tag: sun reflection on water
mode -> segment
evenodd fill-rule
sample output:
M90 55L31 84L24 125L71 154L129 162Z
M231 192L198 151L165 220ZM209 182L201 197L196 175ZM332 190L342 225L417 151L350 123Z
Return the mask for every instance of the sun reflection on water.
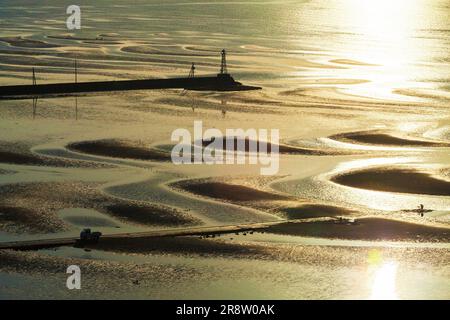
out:
M392 261L384 261L380 251L375 249L369 252L368 260L369 266L369 270L374 273L373 280L371 286L371 292L370 299L377 300L393 300L398 299L397 292L396 284L397 276L397 272L398 266L396 262Z
M388 262L381 265L375 272L372 288L371 299L382 300L393 300L398 298L396 291L397 263L393 262Z
M345 56L353 60L376 65L378 67L363 70L365 78L369 78L370 82L353 88L353 94L396 100L411 100L411 97L395 94L394 90L400 88L431 88L428 83L418 80L425 76L426 70L420 66L431 61L430 50L436 40L421 37L420 32L429 26L431 18L428 7L422 0L399 0L395 1L385 0L372 1L368 0L347 0L342 2L342 13L339 17L339 24L343 29L342 31L349 33L358 40L354 42L343 40Z

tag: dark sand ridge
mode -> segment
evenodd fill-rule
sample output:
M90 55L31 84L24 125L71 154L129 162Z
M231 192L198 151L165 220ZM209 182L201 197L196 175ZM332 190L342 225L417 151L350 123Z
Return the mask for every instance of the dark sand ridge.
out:
M68 183L48 183L41 183L13 184L0 186L0 227L4 230L11 232L25 231L32 233L42 233L62 231L67 229L67 225L59 218L57 211L68 208L80 208L93 209L113 216L126 223L150 226L176 226L201 224L201 222L184 212L165 206L138 201L125 200L107 195L97 189L98 185L78 182Z
M181 181L170 184L171 187L199 195L215 199L218 199L236 203L260 201L271 201L288 200L293 198L288 196L260 190L236 184L231 184L218 181L186 180L188 181Z
M333 182L347 186L371 190L390 192L421 194L445 196L450 196L450 181L438 179L429 174L412 169L398 168L373 168L369 169L353 171L337 175L331 178Z
M4 50L6 49L0 49L0 54L5 55L11 55L30 56L39 56L48 55L48 52L42 51L34 51L20 50L13 49L15 50L10 49Z
M66 147L72 151L85 153L94 155L111 157L116 158L124 158L140 160L167 162L171 162L171 156L170 152L161 149L148 147L145 143L137 141L117 139L103 139L105 140L86 141L71 143ZM336 152L331 153L318 150L299 148L284 145L280 145L279 148L281 154L321 155L336 154ZM250 144L250 140L246 139L246 150L248 150ZM268 150L271 150L272 146L268 143ZM206 146L211 142L202 142ZM235 149L237 148L237 144L235 144Z
M244 150L240 150L238 144L239 140L242 144L242 139L237 137L231 137L228 136L224 137L215 137L208 141L204 140L203 139L202 143L205 148L207 146L216 139L222 140L222 144L225 150L232 151L236 151L249 152L250 150L250 145L256 145L256 151L260 153L259 141L251 140L248 138L244 138ZM334 152L319 150L305 148L301 148L287 145L279 144L278 147L278 152L281 154L304 155L333 155L339 152ZM267 144L267 149L261 151L271 153L274 145L269 142ZM227 147L227 143L231 144L235 147L230 150Z
M346 142L354 143L354 142L372 145L401 146L422 147L450 147L449 143L413 139L409 139L398 137L385 133L378 131L359 131L357 132L352 132L339 134L331 136L328 138L335 140Z
M72 167L89 168L112 167L109 165L87 161L86 161L45 157L35 154L30 151L30 146L23 143L8 142L0 141L0 163L4 163L22 165L52 166L55 167Z
M129 140L111 139L104 139L106 140L87 141L71 143L67 147L69 150L96 155L117 158L126 158L138 160L163 161L167 162L172 160L170 153L160 150L147 148L144 143Z
M397 241L423 241L450 242L450 228L439 228L380 218L362 218L357 220L355 224L348 223L340 223L336 220L308 222L289 222L271 226L265 230L270 233L298 236L345 239L352 240L374 240Z
M267 190L261 190L254 187L237 184L228 183L225 181L219 181L206 179L204 180L190 180L180 181L170 184L171 187L194 194L218 200L226 201L234 204L246 206L269 212L275 215L289 220L294 219L304 219L326 217L333 217L351 215L357 213L347 208L321 204L305 203L301 200L288 195L280 194Z
M60 45L52 44L42 41L28 39L18 36L20 37L0 37L0 42L4 42L9 44L10 45L15 47L32 48L41 48L39 49L48 48L52 48L61 47Z
M345 208L320 204L306 204L298 206L281 208L277 210L282 216L289 220L304 219L326 217L334 217L351 215L357 212Z

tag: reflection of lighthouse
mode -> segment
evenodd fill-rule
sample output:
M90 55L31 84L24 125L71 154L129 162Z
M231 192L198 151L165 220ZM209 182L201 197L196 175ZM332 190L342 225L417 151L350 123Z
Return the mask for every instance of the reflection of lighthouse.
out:
M195 76L195 68L196 70L195 65L196 64L192 63L191 68L189 73L188 78L194 78Z
M33 99L33 119L35 119L37 107L38 96L34 96ZM37 84L35 72L35 68L33 66L32 71L32 82L33 86L37 86L35 85Z
M221 52L221 62L220 73L218 74L218 78L224 79L228 79L232 77L228 74L227 68L226 55L226 51L224 48ZM227 107L227 101L226 97L222 97L221 102L221 109L222 117L224 118L226 117Z
M222 97L221 102L221 111L223 118L225 118L227 110L227 101L226 97Z

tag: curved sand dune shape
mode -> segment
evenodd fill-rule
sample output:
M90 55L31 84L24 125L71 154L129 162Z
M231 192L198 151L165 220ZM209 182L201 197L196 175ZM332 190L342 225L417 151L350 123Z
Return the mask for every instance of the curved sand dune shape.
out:
M351 132L339 134L334 135L329 137L331 139L345 142L366 144L373 145L398 146L413 147L450 147L450 143L423 140L404 138L399 137L378 131L358 131L356 132Z
M294 207L288 207L280 209L280 211L284 216L286 218L290 220L301 219L317 218L324 217L330 217L350 215L355 212L346 208L345 208L328 205L316 204L307 204Z
M124 222L129 223L150 226L172 226L200 224L201 222L187 214L170 207L139 201L122 199L110 196L98 190L96 184L80 183L59 183L44 182L40 183L27 183L6 185L0 186L0 227L4 230L11 232L16 232L20 230L32 233L47 233L67 230L67 226L56 213L60 210L70 208L78 208L93 209L103 213L111 215Z
M68 167L91 168L108 167L108 165L89 161L79 160L63 159L59 159L38 155L30 151L29 146L24 144L7 142L0 142L0 163L4 163L22 165L52 166L55 167Z
M176 182L169 185L174 188L196 195L229 202L234 204L264 211L280 218L289 220L298 219L304 219L341 216L350 215L355 213L355 211L342 207L322 204L310 203L304 203L304 200L287 195L278 193L269 189L265 189L264 184L258 186L250 184L245 186L245 182L234 181L228 182L225 180L202 179L198 180L185 180Z
M260 150L260 141L254 140L247 138L243 139L238 137L228 136L222 137L213 137L209 140L203 140L202 143L203 147L206 147L210 144L217 139L222 139L222 144L225 150L229 151L254 152L264 152L271 153L275 145L271 144L270 142L266 142L267 146L266 150ZM334 155L338 153L338 151L327 151L315 149L303 148L282 144L278 144L278 151L280 154L303 155ZM244 144L244 148L243 150L239 147L238 142L242 143L242 139ZM250 150L251 145L256 146L256 150ZM234 147L231 149L227 148L227 145L231 145Z
M422 225L380 218L362 218L353 223L344 223L334 220L330 221L300 222L302 223L291 222L283 223L266 228L267 232L271 233L298 236L344 239L353 240L375 240L398 241L450 241L450 229L426 226Z
M116 158L125 158L137 160L164 161L171 161L171 153L160 150L147 148L141 143L128 140L112 139L106 139L104 140L86 141L71 143L66 147L72 151L90 154L94 155L111 157Z
M130 140L112 139L103 139L105 140L84 141L71 143L66 146L68 150L78 152L94 155L111 157L115 158L169 162L171 161L171 153L162 149L156 148L147 148L143 143ZM304 148L302 148L279 144L279 153L283 154L300 155L330 155L341 154L341 152L335 151L326 151ZM238 138L222 137L224 145L224 149L226 149L226 141L230 139L234 139L234 150L235 152L238 148L237 142ZM259 144L248 139L245 139L245 152L248 152L251 143L256 143L259 151ZM203 140L202 143L204 147L208 146L213 140ZM271 154L272 144L267 143L267 152Z
M29 39L24 38L19 36L20 37L2 37L0 38L0 42L4 42L9 44L10 45L15 47L30 48L40 49L51 48L61 47L60 45L48 43L47 42Z
M284 195L273 193L256 189L245 186L216 181L210 181L188 180L186 181L181 181L170 184L171 187L177 188L186 191L190 193L207 197L217 199L233 202L269 201L286 200L290 198Z
M450 181L438 179L432 176L428 173L417 171L413 169L395 168L369 168L371 169L359 170L340 174L331 178L332 182L352 187L378 191L403 193L422 194L444 196L450 196Z

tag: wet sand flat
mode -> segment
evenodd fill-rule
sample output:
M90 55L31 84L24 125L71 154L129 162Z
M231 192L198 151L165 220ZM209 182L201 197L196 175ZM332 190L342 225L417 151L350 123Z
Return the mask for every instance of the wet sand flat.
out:
M167 253L187 255L192 254L201 254L216 255L220 256L225 255L231 256L254 255L263 251L257 246L249 245L244 247L238 243L227 242L218 240L205 239L201 239L197 237L165 237L155 238L153 237L148 239L144 238L112 239L105 239L95 245L90 247L94 249L118 252L145 254L152 253ZM227 237L227 234L222 237Z
M276 217L289 220L319 218L328 217L347 216L357 213L354 210L343 207L308 202L307 200L275 192L268 187L268 183L276 178L264 180L241 177L230 181L226 179L220 179L216 180L212 179L190 180L181 181L170 184L173 188L188 192L192 194L225 201L270 213Z
M227 72L240 82L264 88L253 92L194 92L178 90L147 90L41 98L33 110L30 100L0 100L0 129L6 142L0 146L0 206L0 238L6 242L18 239L49 238L77 233L84 227L105 233L98 246L82 248L65 247L29 252L0 251L0 298L57 298L234 299L368 299L373 289L389 287L396 298L449 299L449 198L449 105L448 66L449 10L432 1L390 5L388 10L376 2L305 1L232 2L229 6L219 1L158 4L142 0L130 5L111 0L82 7L88 24L75 33L65 30L59 6L44 6L37 1L23 0L20 6L5 3L0 42L0 82L4 85L32 84L32 67L36 71L37 83L73 83L75 58L79 82L127 79L187 77L192 63L196 63L195 77L220 73L221 49L227 49ZM280 172L270 180L263 179L252 165L175 165L171 163L169 139L176 128L192 129L194 121L202 121L205 129L279 129ZM200 234L194 237L107 239L108 232L123 234L144 230L153 231L196 225L223 226L279 221L280 225L264 230L235 234ZM65 287L67 265L79 265L83 271L83 290L68 291ZM256 136L243 143L248 155L250 144L265 137ZM429 212L421 216L415 208L422 203ZM376 24L376 32L367 25L381 20L387 23ZM402 27L399 33L389 29L393 23ZM226 132L222 141L236 138ZM301 17L293 26L292 17Z
M36 183L4 185L0 187L0 225L1 229L11 232L25 231L31 233L46 233L67 230L68 226L57 214L59 210L70 208L80 208L93 209L103 213L111 215L122 221L133 224L152 226L173 226L201 224L201 222L184 212L165 206L137 201L121 199L107 195L98 190L98 184L73 182L71 183Z
M374 168L372 169L360 170L337 175L331 178L332 182L352 187L378 191L405 193L434 195L443 196L450 196L450 181L438 179L427 173L420 172L412 169L394 168Z

